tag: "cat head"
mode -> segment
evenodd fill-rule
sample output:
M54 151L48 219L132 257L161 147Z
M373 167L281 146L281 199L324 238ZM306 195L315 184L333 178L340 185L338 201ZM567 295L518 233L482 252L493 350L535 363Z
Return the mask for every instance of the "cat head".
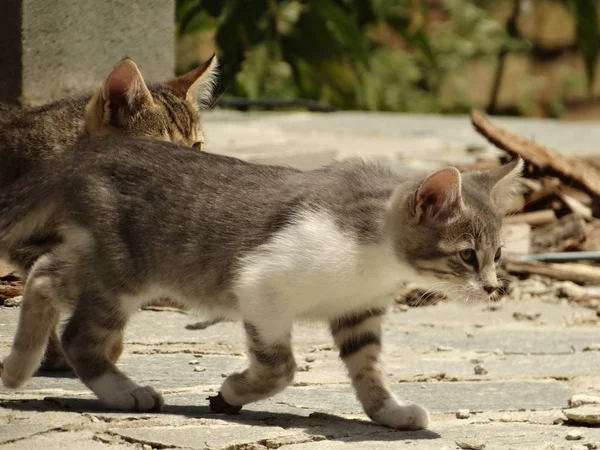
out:
M91 97L86 108L84 122L85 136L93 136L114 134L162 140L202 149L204 143L204 139L199 120L199 112L202 106L210 103L217 74L217 60L215 55L195 69L177 78L164 82L147 86L136 64L130 59L126 58L116 65L105 81L103 87Z
M409 187L403 186L397 189L390 205L390 229L396 255L403 261L407 261L421 277L432 282L431 286L422 286L442 291L450 297L471 300L483 300L497 295L500 286L497 276L497 267L502 255L501 228L502 217L511 195L516 190L523 163L519 158L507 164L487 171L460 173L456 168L450 167L439 170Z

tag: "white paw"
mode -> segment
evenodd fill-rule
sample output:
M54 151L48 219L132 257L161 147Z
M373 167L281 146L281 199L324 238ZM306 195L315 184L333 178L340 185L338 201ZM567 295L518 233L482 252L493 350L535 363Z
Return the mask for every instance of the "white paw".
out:
M138 411L142 412L151 411L159 411L164 404L163 397L150 386L140 387L123 374L117 371L108 372L93 380L89 380L85 383L96 395L101 402L109 408L127 411Z
M0 369L1 376L3 385L8 388L13 389L21 387L35 372L39 365L40 359L35 354L23 353L12 351L4 360Z
M149 386L138 387L126 392L120 392L118 396L113 396L109 399L100 399L105 405L111 408L122 410L143 412L154 411L160 411L164 403L162 396Z
M377 423L393 428L403 430L416 430L425 429L429 426L430 420L429 412L424 408L412 402L399 402L393 398L389 398L385 402L382 408L381 408L370 416Z
M7 388L11 389L15 389L21 386L24 382L19 375L15 369L9 356L4 359L2 363L2 367L0 368L0 372L3 385Z

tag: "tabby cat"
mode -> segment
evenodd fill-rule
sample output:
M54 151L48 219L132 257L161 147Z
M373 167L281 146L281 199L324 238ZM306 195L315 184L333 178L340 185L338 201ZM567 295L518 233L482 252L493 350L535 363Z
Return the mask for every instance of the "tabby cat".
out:
M0 190L9 192L12 186L37 167L47 166L50 171L62 171L61 156L82 136L117 135L164 140L202 149L204 140L199 120L199 111L210 102L217 73L217 60L214 55L195 69L175 79L147 86L136 64L128 58L121 61L108 76L102 88L92 96L83 96L62 100L38 107L24 108L2 107L0 113ZM53 223L49 222L26 240L6 244L0 241L0 256L8 259L24 278L32 265L41 255L51 250L60 240ZM56 333L53 334L44 369L67 369L60 354ZM20 202L19 197L14 197L13 202Z
M400 282L408 280L445 285L450 296L459 290L471 299L486 299L498 290L496 268L501 254L500 229L503 204L523 164L518 160L489 171L462 174L452 166L423 177L405 178L385 168L357 161L340 162L319 170L301 172L291 168L254 164L221 155L191 152L169 143L106 137L79 143L63 164L64 172L40 181L38 187L24 182L12 193L27 200L8 209L0 219L0 241L25 238L52 217L58 220L62 244L36 262L26 286L20 319L12 350L3 363L2 379L5 387L20 387L38 368L51 327L58 319L61 306L74 310L62 337L63 349L76 373L104 404L116 409L146 411L160 409L164 398L150 386L140 387L114 365L122 347L122 334L131 314L147 302L164 295L195 308L244 322L250 360L247 370L230 375L210 402L214 411L236 414L243 405L274 395L292 382L296 366L291 346L292 327L297 318L327 322L366 414L378 423L398 429L422 429L429 425L429 412L420 405L396 399L387 386L380 360L383 317ZM0 195L0 210L8 201Z

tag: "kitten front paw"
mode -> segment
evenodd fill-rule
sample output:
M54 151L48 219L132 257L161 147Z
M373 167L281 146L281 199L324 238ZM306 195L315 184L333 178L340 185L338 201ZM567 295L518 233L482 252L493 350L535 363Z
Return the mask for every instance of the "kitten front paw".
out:
M224 413L227 415L233 415L238 414L242 407L243 406L238 406L230 405L224 398L220 392L215 396L208 397L210 409L214 412L220 413Z
M164 401L161 395L148 385L144 387L140 387L134 390L130 395L134 398L135 406L135 411L146 412L151 412L149 411L157 412L161 410L164 405Z
M401 430L418 430L425 429L429 426L430 420L429 412L424 408L412 402L399 402L392 398L387 399L382 407L374 413L370 415L372 420L382 425Z
M18 357L12 353L4 359L0 365L0 376L5 387L11 389L16 389L22 386L29 378L23 370L18 370L21 365Z
M125 411L148 412L159 412L164 405L164 401L161 395L148 385L144 387L139 387L127 392L122 392L111 399L100 399L107 407Z

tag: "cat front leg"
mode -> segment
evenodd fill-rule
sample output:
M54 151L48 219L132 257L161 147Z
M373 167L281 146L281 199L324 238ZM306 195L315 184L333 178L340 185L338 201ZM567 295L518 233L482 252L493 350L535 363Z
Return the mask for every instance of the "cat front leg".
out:
M102 403L111 408L129 411L159 411L164 404L162 396L149 386L139 386L118 369L114 364L122 352L122 333L128 318L127 313L121 312L116 299L96 296L88 289L86 301L80 301L75 311L66 326L62 338L63 348L68 361L84 384L91 389Z
M1 375L4 386L11 388L18 388L32 376L40 365L44 356L49 337L59 320L59 307L57 303L57 281L53 274L55 267L55 259L49 254L39 259L34 266L25 286L22 305L20 310L18 327L15 335L11 352L3 361Z
M380 308L372 308L334 319L330 324L330 329L341 358L345 364L358 398L362 405L365 412L373 421L392 428L406 430L426 429L430 420L428 410L416 404L397 400L387 386L385 379L385 373L381 365L381 323L386 309Z
M244 321L244 327L246 332L250 364L248 368L241 372L230 375L223 384L218 395L213 397L209 397L210 406L213 411L229 414L237 414L243 405L269 397L285 389L293 380L295 374L296 366L291 346L291 324L282 326L276 319L266 323Z

